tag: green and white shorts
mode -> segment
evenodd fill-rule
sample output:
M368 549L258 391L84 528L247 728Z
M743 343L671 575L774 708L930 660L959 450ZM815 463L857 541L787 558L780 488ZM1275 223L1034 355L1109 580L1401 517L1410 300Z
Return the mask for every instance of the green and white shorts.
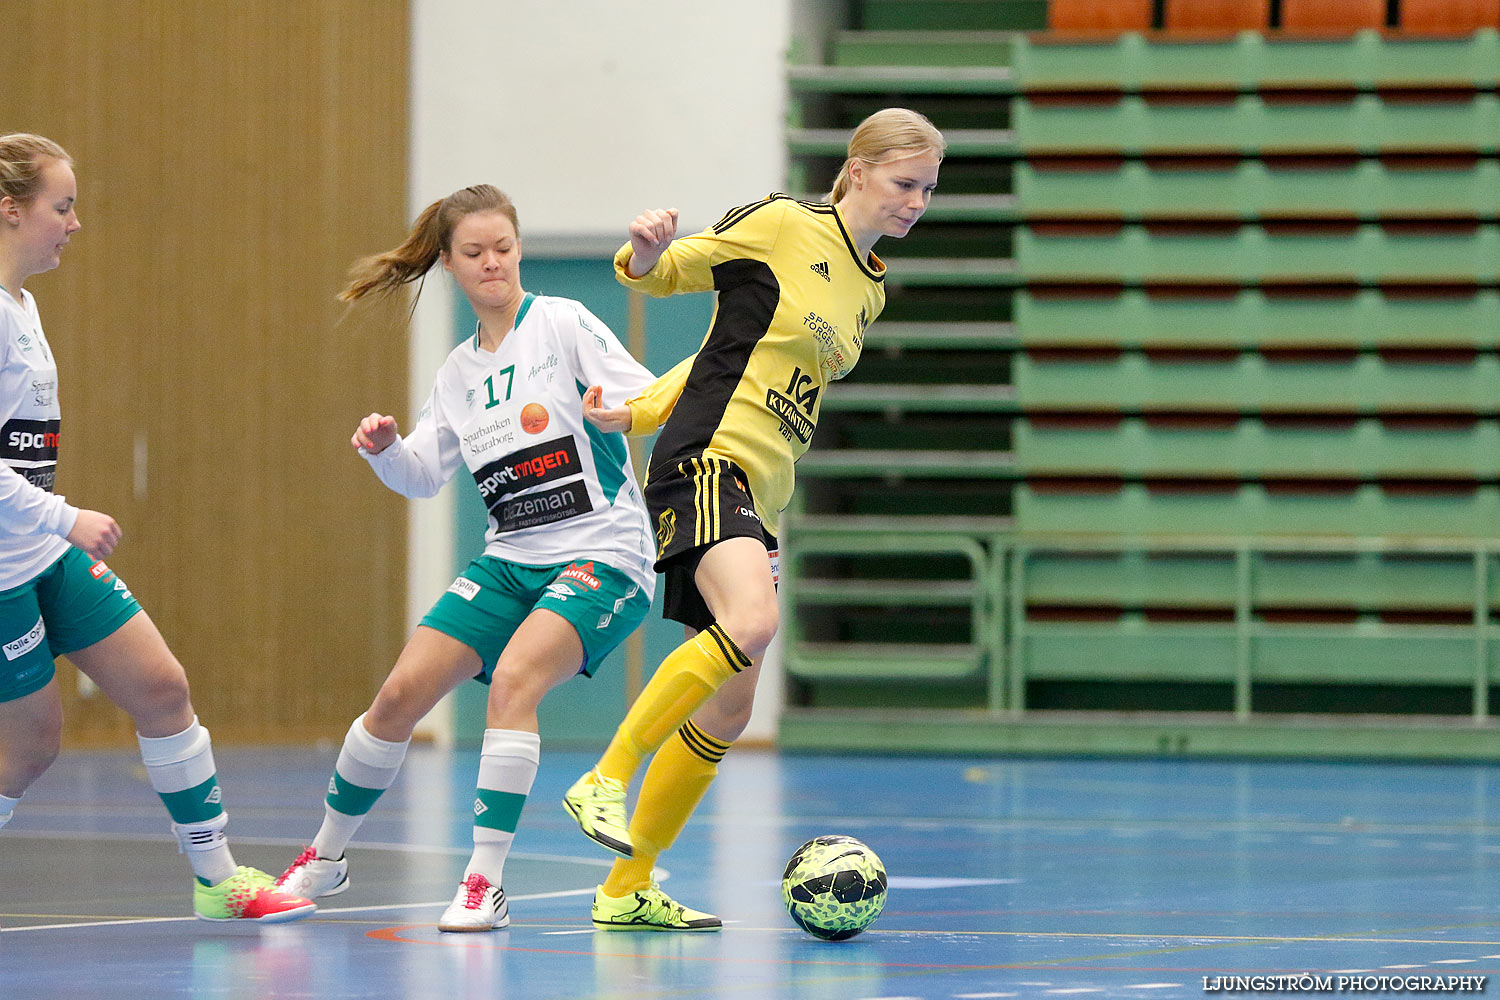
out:
M103 562L94 560L78 548L72 547L28 583L0 593L0 683L0 703L18 699L45 687L55 675L54 658L87 647L109 636L142 609L125 584Z
M591 677L600 662L636 629L650 610L651 601L639 585L617 569L594 560L539 567L522 565L483 555L473 561L420 622L475 649L483 664L476 679L488 684L498 658L522 622L532 611L544 608L566 619L577 631L585 652L580 672Z

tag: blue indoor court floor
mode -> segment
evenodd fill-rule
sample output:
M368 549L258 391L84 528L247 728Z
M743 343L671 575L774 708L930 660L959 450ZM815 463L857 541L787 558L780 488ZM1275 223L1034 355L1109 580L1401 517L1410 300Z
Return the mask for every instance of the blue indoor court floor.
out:
M0 998L473 998L859 998L1202 997L1250 976L1307 976L1301 986L1388 983L1361 995L1415 995L1414 986L1500 974L1500 767L1480 765L777 755L736 750L660 874L669 893L725 918L722 934L615 934L592 931L587 910L609 859L579 834L558 803L563 789L593 758L547 749L505 877L514 921L508 930L482 935L439 935L434 925L467 861L475 753L417 749L350 849L352 887L305 922L233 928L190 919L187 867L168 836L165 817L134 754L68 752L28 793L0 839ZM335 750L221 748L217 752L237 859L278 873L315 831ZM796 929L782 910L777 883L786 858L807 838L834 832L866 840L884 859L892 884L885 912L868 933L841 944L816 941Z

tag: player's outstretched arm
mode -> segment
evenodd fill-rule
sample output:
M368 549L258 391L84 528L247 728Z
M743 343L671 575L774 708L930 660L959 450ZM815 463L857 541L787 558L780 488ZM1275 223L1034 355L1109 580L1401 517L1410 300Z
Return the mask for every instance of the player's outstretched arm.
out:
M628 433L632 427L633 419L629 406L624 404L611 408L602 407L602 386L595 385L586 390L582 398L583 415L586 421L602 431Z
M643 276L651 270L676 235L678 216L677 208L645 210L632 221L629 227L632 256L626 268L628 275L633 278Z
M398 435L396 419L392 416L372 413L361 420L350 442L357 451L361 449L372 455L378 454L393 443Z

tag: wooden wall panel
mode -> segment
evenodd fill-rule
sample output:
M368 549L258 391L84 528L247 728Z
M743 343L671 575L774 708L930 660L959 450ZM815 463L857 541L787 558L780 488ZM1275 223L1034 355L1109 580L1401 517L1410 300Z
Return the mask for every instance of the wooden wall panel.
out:
M352 259L398 242L406 223L408 15L405 0L178 4L121 0L24 0L7 5L7 58L0 63L0 129L37 131L59 140L76 159L81 224L60 269L29 281L59 360L65 432L57 486L74 503L110 512L123 524L126 538L111 563L140 598L190 673L197 712L219 742L267 742L340 736L373 695L405 637L405 502L384 489L347 444L356 421L372 409L396 413L408 424L402 309L359 309L349 316L333 298ZM128 742L130 721L100 697L79 697L76 673L60 665L70 744Z

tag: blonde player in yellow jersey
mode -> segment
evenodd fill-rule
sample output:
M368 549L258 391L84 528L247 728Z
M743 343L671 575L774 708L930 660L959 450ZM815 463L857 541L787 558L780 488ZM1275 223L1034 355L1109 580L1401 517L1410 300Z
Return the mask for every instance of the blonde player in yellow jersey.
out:
M710 931L721 928L719 917L683 907L652 882L653 862L675 839L716 774L716 766L749 721L761 658L778 630L776 520L792 496L794 464L809 446L824 389L857 363L866 329L883 310L885 264L871 252L881 236L904 237L924 212L935 188L946 143L931 121L913 111L889 108L869 116L854 132L828 202L803 202L781 194L732 210L707 231L677 239L674 209L646 211L635 219L613 265L622 284L657 295L716 290L719 302L701 349L622 406L602 408L597 386L583 395L584 417L601 430L646 434L662 429L651 455L644 492L657 540L657 569L665 578L665 615L686 625L687 641L667 656L629 711L601 760L566 792L564 803L586 835L622 856L595 895L592 921L600 929ZM625 791L641 763L653 754L632 820L625 820Z

